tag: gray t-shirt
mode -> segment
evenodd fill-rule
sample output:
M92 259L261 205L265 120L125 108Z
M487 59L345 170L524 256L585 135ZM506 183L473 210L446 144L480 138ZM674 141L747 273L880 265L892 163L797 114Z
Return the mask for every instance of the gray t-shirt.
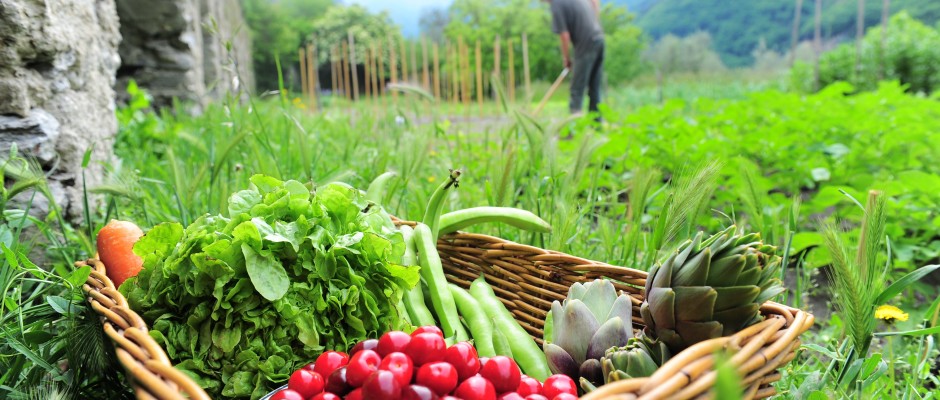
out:
M603 36L603 32L599 22L591 0L551 0L552 25L552 29L555 34L560 34L566 32L570 34L571 40L574 45L575 49L587 47L587 45L594 40Z

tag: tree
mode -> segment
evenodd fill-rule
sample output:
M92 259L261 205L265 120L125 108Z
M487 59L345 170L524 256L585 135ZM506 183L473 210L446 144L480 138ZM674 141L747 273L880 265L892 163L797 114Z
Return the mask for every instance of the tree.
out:
M445 36L445 29L449 22L448 12L446 8L438 7L430 7L432 8L427 8L422 11L419 21L420 28L422 35L435 42L442 44Z
M313 21L308 40L315 40L317 45L321 50L319 54L319 63L329 62L329 49L348 41L348 34L352 34L355 44L355 59L360 62L365 59L365 53L373 45L378 49L384 49L383 59L388 61L388 40L399 41L402 37L400 28L392 22L391 18L387 12L383 12L376 14L371 13L361 5L354 4L349 6L338 5L330 8L327 12Z
M512 38L518 61L521 50L521 36L524 31L528 37L531 77L536 80L551 80L558 76L562 66L558 37L551 32L551 17L547 4L541 1L527 0L455 0L448 10L449 21L445 29L445 37L453 44L461 38L471 47L478 39L482 46L484 71L492 71L494 66L494 39L499 36L503 42L501 48L502 54L501 63L504 70L508 67L506 53L507 38ZM640 56L643 45L641 32L633 23L633 17L624 7L607 3L601 12L603 25L607 39L607 48L605 64L611 83L635 76L640 70L642 64ZM515 75L521 76L522 63L517 61Z
M294 71L299 62L298 50L305 36L312 31L312 24L315 18L323 14L333 4L333 0L240 0L248 27L251 31L254 69L257 90L264 91L278 88L278 73L275 57L279 58L282 71Z

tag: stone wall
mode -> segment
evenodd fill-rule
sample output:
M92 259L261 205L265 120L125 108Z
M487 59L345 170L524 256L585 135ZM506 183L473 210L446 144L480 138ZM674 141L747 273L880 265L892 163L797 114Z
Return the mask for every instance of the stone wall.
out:
M152 95L156 106L167 106L176 98L203 106L208 101L232 92L237 88L252 88L250 39L238 0L117 0L117 7L121 22L121 33L124 39L120 46L122 64L117 77L119 98L124 98L127 82L132 78Z
M93 160L85 174L87 187L95 187L104 175L104 165L113 161L113 138L116 133L115 100L126 98L126 84L132 78L153 95L155 106L167 106L175 98L201 105L230 93L243 93L253 87L250 40L238 0L0 0L0 160L5 159L13 143L25 154L36 158L49 180L56 201L70 219L77 220L82 214L82 158L87 149L94 147ZM48 203L39 198L33 209L38 215L48 212Z
M35 157L49 176L51 189L66 216L81 216L81 163L85 151L94 145L93 162L87 171L88 185L94 186L103 175L103 167L98 161L108 161L111 155L112 139L116 131L114 82L120 60L117 50L120 39L118 17L113 0L0 0L0 158L5 159L13 142L25 153ZM44 199L37 199L33 209L40 213L49 210Z

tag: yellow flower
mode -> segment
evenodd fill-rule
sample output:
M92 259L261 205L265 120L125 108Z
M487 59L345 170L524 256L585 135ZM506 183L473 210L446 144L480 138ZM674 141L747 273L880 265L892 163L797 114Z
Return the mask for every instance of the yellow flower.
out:
M436 181L436 177L435 176L432 176L428 177L428 182L431 183L435 182Z
M884 320L888 323L892 323L896 321L907 321L909 316L909 315L897 307L890 305L882 305L877 308L875 314L876 318Z

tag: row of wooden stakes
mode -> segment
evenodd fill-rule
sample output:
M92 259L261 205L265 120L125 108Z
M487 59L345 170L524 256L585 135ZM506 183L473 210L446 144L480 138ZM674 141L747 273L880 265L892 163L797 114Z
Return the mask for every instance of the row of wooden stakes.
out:
M419 87L434 96L436 102L449 101L470 106L474 98L482 111L486 81L484 77L480 40L476 40L474 55L475 69L471 70L470 49L463 39L459 38L456 43L445 43L443 53L439 44L425 39L407 45L405 40L396 40L390 37L385 43L372 44L363 51L357 52L354 38L350 32L348 40L327 50L330 67L330 94L354 101L365 99L375 101L390 92L394 101L398 102L398 90L390 90L389 85L406 84ZM320 50L313 41L299 49L299 62L302 91L304 97L310 100L310 108L317 109L318 97L326 88L319 83ZM507 99L513 103L516 99L516 83L513 38L508 38L506 43L508 60L507 81L501 83L505 85ZM521 37L524 88L526 97L531 95L527 36L524 32ZM498 36L494 41L494 68L491 73L492 79L502 80L501 46L502 41ZM442 61L453 60L445 64L442 71ZM356 54L363 54L362 59L357 59ZM419 51L422 59L419 65L418 58ZM408 46L411 50L409 64ZM385 53L388 58L386 67Z

